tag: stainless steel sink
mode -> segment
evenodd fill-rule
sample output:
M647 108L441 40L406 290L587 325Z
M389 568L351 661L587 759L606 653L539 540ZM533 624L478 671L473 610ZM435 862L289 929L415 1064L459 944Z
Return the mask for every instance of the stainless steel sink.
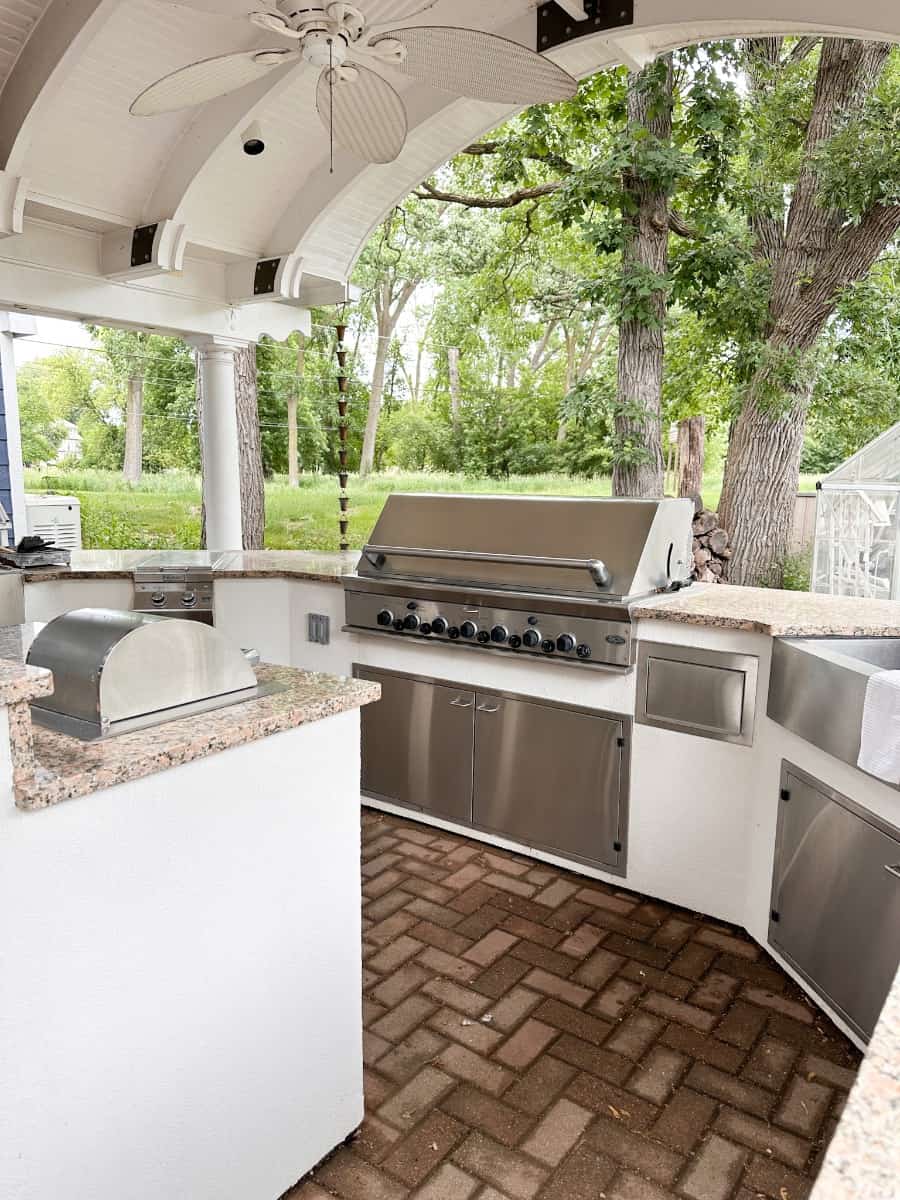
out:
M883 670L900 670L900 637L882 638L781 638L774 641L767 710L770 718L809 742L853 766L857 766L865 694L870 676Z

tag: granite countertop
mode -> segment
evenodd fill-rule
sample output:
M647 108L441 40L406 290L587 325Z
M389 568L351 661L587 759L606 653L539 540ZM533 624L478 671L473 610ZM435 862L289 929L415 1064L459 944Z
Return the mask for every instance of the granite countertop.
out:
M770 636L900 636L900 602L862 598L833 596L773 589L740 587L728 585L699 584L675 594L657 597L631 606L632 617L637 620L665 620L688 624L766 634Z
M844 1111L826 1155L810 1200L887 1200L900 1194L900 973L898 973L872 1038Z
M10 709L10 735L17 807L28 810L39 809L176 766L374 702L381 696L378 684L290 668L261 665L256 671L260 683L280 685L281 690L256 699L88 744L31 723L29 706L23 702ZM41 672L41 692L51 692L50 672ZM2 669L30 671L13 663L1 663Z
M215 578L303 578L315 581L336 583L355 570L359 557L359 552L332 553L312 551L224 551L81 550L72 552L70 567L35 567L18 572L25 582L119 578L130 579L136 568L152 568L155 562L171 564L175 558L187 564L211 568Z

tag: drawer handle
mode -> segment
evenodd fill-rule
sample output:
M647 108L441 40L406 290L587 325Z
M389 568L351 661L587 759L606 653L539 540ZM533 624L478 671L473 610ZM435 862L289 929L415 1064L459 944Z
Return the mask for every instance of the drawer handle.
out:
M884 868L888 873L900 879L900 863L896 864L886 864Z
M478 706L477 711L489 714L497 713L501 706L491 706L484 704Z
M463 698L459 697L450 702L450 706L466 709L474 707L474 700L470 703L463 702Z

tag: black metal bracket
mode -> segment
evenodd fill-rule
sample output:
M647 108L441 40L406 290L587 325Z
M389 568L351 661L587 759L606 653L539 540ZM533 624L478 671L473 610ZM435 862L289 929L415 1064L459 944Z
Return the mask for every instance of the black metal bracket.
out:
M148 225L136 227L132 232L131 263L132 268L150 264L153 259L153 246L158 228L158 222Z
M588 15L586 20L576 21L553 0L538 7L537 16L537 51L544 52L577 39L610 30L629 26L634 23L634 0L582 0L583 6Z
M779 796L783 802L789 802L791 793L789 789L784 788L780 790Z
M613 848L616 853L622 852L622 843L617 841L613 843Z
M257 260L254 276L254 295L268 295L274 292L276 276L281 262L280 258Z
M780 921L780 911L773 909L770 913L771 920L776 923Z

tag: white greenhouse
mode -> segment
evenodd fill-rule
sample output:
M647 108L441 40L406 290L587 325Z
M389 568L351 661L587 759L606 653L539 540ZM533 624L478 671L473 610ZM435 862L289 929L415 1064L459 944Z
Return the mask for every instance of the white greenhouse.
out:
M899 422L853 455L819 483L812 581L812 592L900 600L900 426Z

